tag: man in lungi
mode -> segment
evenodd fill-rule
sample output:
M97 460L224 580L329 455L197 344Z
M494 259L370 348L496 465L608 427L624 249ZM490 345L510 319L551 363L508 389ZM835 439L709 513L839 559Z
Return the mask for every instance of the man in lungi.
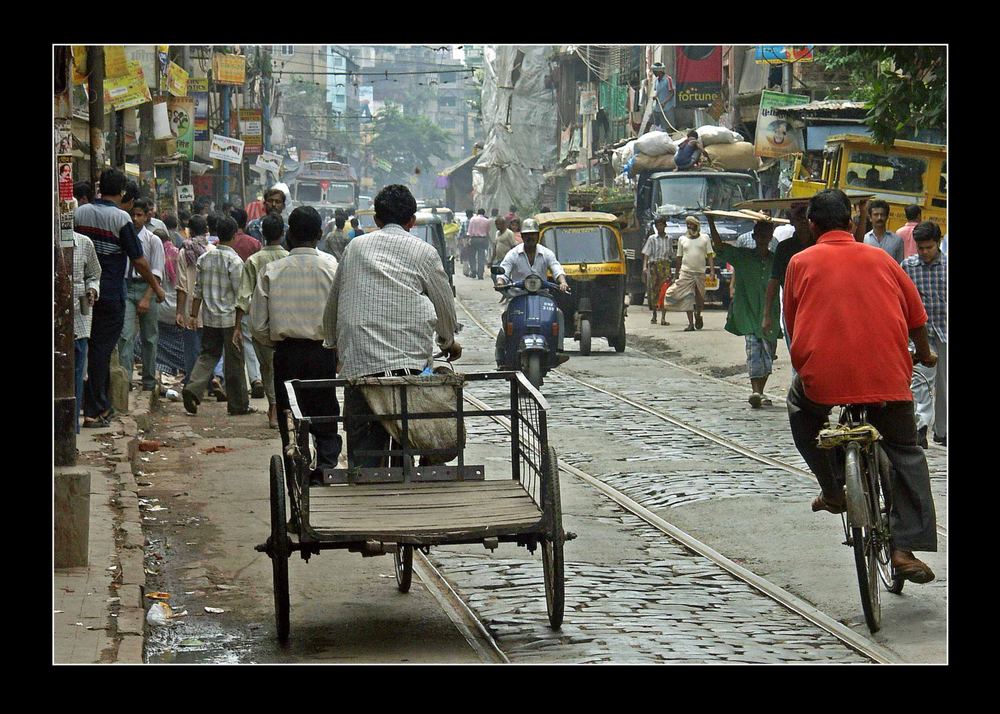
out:
M643 274L646 284L650 309L652 313L651 324L656 324L656 317L657 309L661 308L661 324L666 325L670 324L665 320L665 312L660 301L660 294L663 284L669 281L670 277L671 261L674 253L671 249L670 240L665 231L667 220L666 215L658 215L654 220L655 232L648 237L642 249L643 261Z
M664 300L664 310L684 311L687 315L688 325L683 331L695 331L703 328L702 312L704 305L706 276L705 269L707 263L713 278L715 277L714 250L709 238L700 231L700 222L695 216L689 216L686 220L687 233L678 239L676 258L677 279L667 290Z

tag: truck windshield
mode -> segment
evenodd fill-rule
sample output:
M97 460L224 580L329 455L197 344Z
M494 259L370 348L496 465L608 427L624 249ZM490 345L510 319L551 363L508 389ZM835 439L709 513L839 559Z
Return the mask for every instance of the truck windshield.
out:
M321 201L321 188L319 184L307 183L298 183L296 189L296 199L301 202L317 202Z
M555 252L560 263L595 263L616 261L621 259L614 233L609 228L602 226L576 226L574 227L553 227L544 231L541 242Z
M679 175L658 178L653 199L656 206L671 205L693 210L709 207L719 210L730 210L733 204L746 200L757 198L754 187L755 183L754 177L718 176L687 176Z
M346 183L331 183L327 190L327 200L332 203L344 203L353 204L354 200L354 189L352 184Z

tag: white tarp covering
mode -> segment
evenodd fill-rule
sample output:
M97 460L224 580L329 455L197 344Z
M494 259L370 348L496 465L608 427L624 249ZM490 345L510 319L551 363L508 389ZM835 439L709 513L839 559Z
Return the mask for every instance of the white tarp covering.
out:
M554 88L546 88L546 78L550 71L549 56L552 48L548 46L487 46L484 51L484 76L482 94L482 112L486 142L473 170L473 184L476 208L498 208L502 215L510 205L532 206L544 181L543 174L556 163L557 108Z

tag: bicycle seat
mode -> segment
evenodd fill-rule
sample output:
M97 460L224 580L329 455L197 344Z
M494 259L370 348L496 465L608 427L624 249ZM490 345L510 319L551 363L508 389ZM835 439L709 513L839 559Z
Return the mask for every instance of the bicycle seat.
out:
M820 431L817 437L818 447L830 449L852 441L866 444L870 444L883 438L875 427L869 424L861 424L857 426L850 426L842 424L834 425L828 425Z

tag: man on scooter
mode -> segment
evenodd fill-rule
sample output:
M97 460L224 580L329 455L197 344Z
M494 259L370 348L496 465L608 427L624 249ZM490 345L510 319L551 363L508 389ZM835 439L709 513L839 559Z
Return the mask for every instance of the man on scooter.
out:
M535 274L545 279L550 270L561 291L568 292L569 288L564 271L553 251L539 244L539 227L537 221L527 217L522 223L521 230L522 243L515 246L508 252L500 264L505 274L496 276L497 285L520 282L530 275ZM563 312L557 308L557 315L559 330L557 351L559 364L566 362L569 358L563 351L564 319ZM495 354L498 367L502 367L504 359L506 335L502 325L497 337ZM506 323L506 309L501 323Z

